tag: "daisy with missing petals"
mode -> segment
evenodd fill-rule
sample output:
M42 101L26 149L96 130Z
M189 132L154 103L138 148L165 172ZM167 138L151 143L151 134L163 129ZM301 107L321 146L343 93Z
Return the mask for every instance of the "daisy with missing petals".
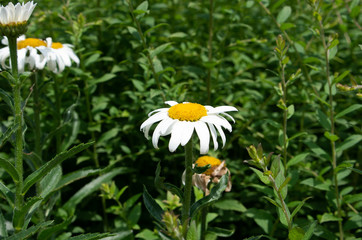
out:
M10 2L7 6L0 5L0 28L4 36L8 36L17 37L26 32L27 22L33 11L36 5L32 1L25 3L18 3L15 5Z
M142 124L140 128L144 133L146 138L148 138L149 131L152 125L157 122L160 122L153 132L152 141L154 147L158 149L158 141L160 136L165 136L171 134L171 138L169 144L169 151L174 152L179 145L184 146L189 142L195 130L200 140L200 154L205 154L209 151L210 135L212 136L215 151L218 147L217 136L217 132L220 134L224 147L226 138L222 128L227 129L230 133L232 130L232 126L222 115L229 117L234 123L234 119L230 115L224 112L237 111L236 107L228 106L221 106L217 107L205 106L195 103L183 102L185 103L178 103L174 101L167 101L166 104L170 105L170 108L163 108L155 110L149 113L149 118Z
M39 53L38 48L42 46L46 46L46 42L40 39L34 38L27 38L23 35L17 38L17 50L18 66L18 70L20 73L28 70L43 69L46 62L42 54ZM1 41L3 45L6 45L6 47L0 49L0 63L3 69L7 69L11 68L10 54L10 50L8 44L8 38L4 37Z
M59 42L53 42L51 37L50 39L50 37L46 39L46 47L43 47L39 48L40 52L45 56L48 68L55 73L59 73L64 71L65 67L70 67L73 61L77 64L79 64L79 59L72 49L73 46L70 44L63 44Z

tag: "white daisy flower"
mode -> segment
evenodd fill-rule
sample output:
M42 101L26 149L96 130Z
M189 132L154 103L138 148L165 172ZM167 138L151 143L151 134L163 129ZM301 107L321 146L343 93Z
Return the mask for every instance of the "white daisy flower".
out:
M43 69L46 62L44 57L38 52L38 48L42 46L42 47L46 46L46 42L40 39L34 38L27 38L23 35L17 38L17 48L18 66L18 70L20 73L25 71L26 66L28 67L27 70ZM10 53L9 46L0 49L0 63L3 69L11 69ZM1 41L3 45L8 45L8 40L6 36Z
M21 24L26 23L31 15L36 5L36 2L34 5L33 1L30 1L25 4L23 3L17 3L14 7L14 4L10 2L7 6L0 5L0 24L4 26L4 25L8 25Z
M187 144L191 138L195 129L200 141L200 153L205 154L209 151L210 133L212 138L215 151L218 147L217 134L219 131L224 147L226 138L222 128L227 129L230 133L232 130L232 126L222 115L229 117L234 123L235 121L230 115L224 112L237 111L236 107L228 106L218 106L220 107L205 106L195 103L190 103L186 102L182 103L178 103L174 101L167 101L166 104L170 105L170 108L163 108L155 110L148 114L149 118L142 124L140 128L144 133L147 139L150 128L153 124L160 121L153 133L152 142L154 147L158 149L158 141L160 136L165 136L171 134L171 138L169 144L169 151L174 152L179 145L183 146Z
M40 52L45 56L47 63L48 68L55 73L59 73L63 71L66 67L70 67L72 63L71 60L72 60L77 64L79 64L80 60L74 52L72 48L73 46L70 44L63 44L59 42L53 42L51 37L50 39L50 37L46 39L47 46L39 48Z

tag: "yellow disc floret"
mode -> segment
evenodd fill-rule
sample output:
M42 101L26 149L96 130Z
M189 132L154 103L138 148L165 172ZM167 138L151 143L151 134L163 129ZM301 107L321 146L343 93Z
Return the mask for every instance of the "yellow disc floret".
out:
M197 121L201 119L202 117L207 116L207 111L205 107L203 105L195 103L181 103L173 106L168 110L168 114L170 118L175 119L177 119L181 121Z
M35 38L27 38L27 39L19 41L18 40L17 47L18 50L24 48L28 47L28 46L32 47L36 48L34 47L46 46L46 44L43 40Z
M211 175L213 171L213 170L221 164L221 161L218 159L213 157L207 156L203 156L199 158L198 158L196 162L194 163L199 167L203 167L209 164L212 166L202 174Z
M51 46L51 48L55 49L59 49L64 47L63 46L60 42L53 42Z

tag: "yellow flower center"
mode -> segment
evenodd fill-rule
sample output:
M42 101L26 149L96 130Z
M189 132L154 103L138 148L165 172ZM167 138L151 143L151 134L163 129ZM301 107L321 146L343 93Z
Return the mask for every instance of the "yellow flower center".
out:
M51 48L55 49L59 49L64 47L63 46L60 42L53 42L51 46Z
M201 156L203 157L199 157L195 163L199 167L203 167L209 164L212 166L207 170L204 173L204 174L209 175L211 175L215 168L219 166L221 163L222 162L218 159L213 157L207 156Z
M43 40L34 38L27 38L27 39L19 41L18 40L17 47L18 51L20 49L28 47L28 46L33 47L46 46L46 44Z
M170 118L175 119L177 119L181 121L197 121L202 118L202 117L207 116L207 112L206 108L202 105L195 103L181 103L173 106L168 110L168 114Z

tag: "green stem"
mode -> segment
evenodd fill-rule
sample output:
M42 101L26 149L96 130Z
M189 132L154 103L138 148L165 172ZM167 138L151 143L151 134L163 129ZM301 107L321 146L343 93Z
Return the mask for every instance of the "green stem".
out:
M16 82L13 88L14 101L15 123L19 126L15 134L15 167L19 175L19 182L16 183L15 204L15 208L19 210L22 208L23 202L23 196L22 192L23 188L23 148L22 127L22 123L23 115L21 107L21 83L18 76L17 51L17 37L8 37L10 53L11 62L12 70L12 74ZM20 229L15 229L16 231L20 231Z
M287 166L287 117L288 111L289 110L285 109L283 111L283 160L285 171L286 174ZM286 108L287 106L287 86L286 86L284 70L285 66L282 62L282 59L280 60L281 64L281 75L282 83L283 97L283 101L285 105Z
M127 2L129 6L130 13L134 22L135 22L139 36L140 36L143 48L145 50L147 59L149 63L152 73L157 85L158 89L160 90L163 101L166 101L166 99L159 80L159 76L155 69L153 61L150 54L149 48L147 45L146 40L141 27L140 24L140 23L133 13L134 11L133 5L131 0L127 0Z
M319 23L320 30L320 34L324 49L324 52L326 64L326 76L328 85L329 99L329 107L331 127L331 134L334 135L335 133L335 123L334 116L333 97L332 88L333 86L330 78L329 59L329 51L327 43L325 37L324 29L322 21L318 21ZM338 185L338 181L337 174L335 170L337 166L337 161L336 152L335 141L331 140L330 142L331 146L332 160L333 173L333 177L335 189L335 196L337 205L337 209L338 219L342 219L341 206ZM339 235L340 240L344 240L344 234L342 220L339 220L338 223L339 231L340 237Z
M213 31L213 24L214 26L213 19L213 0L210 0L209 5L210 3L209 18L209 30L208 49L208 61L211 62L212 60L212 49ZM207 84L207 103L210 104L211 98L211 73L212 69L210 68L208 69Z
M182 213L183 235L186 240L187 233L188 231L188 224L190 216L191 197L192 189L192 170L193 156L192 152L193 150L192 141L192 137L189 142L185 145L185 183L184 196L182 208Z
M206 234L207 226L206 222L208 210L208 207L207 206L205 207L201 210L201 235L200 240L205 240L206 238Z

